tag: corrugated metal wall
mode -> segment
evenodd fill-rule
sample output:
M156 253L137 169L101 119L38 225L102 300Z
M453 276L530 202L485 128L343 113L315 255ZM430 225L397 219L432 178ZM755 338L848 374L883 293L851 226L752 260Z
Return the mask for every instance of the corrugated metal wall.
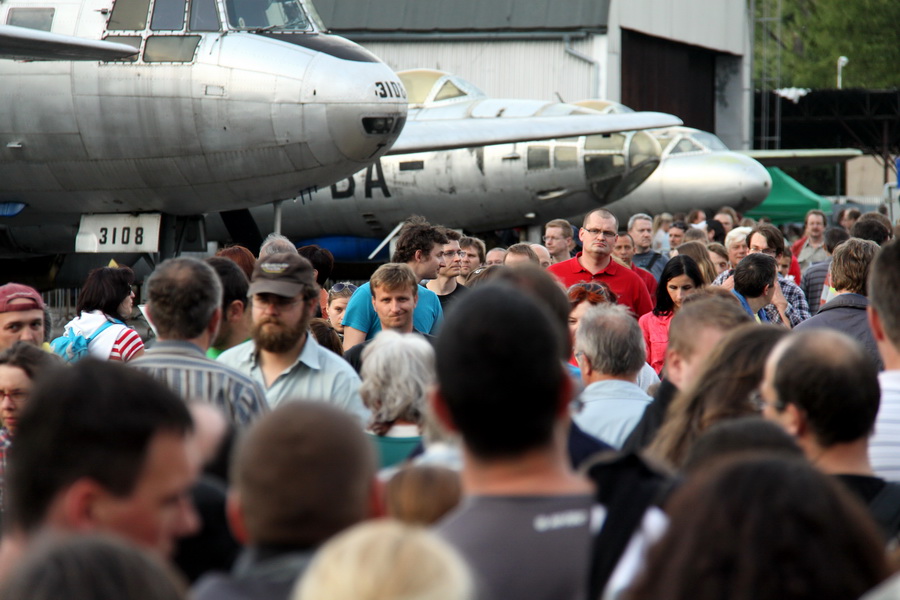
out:
M396 70L416 68L433 68L453 73L471 82L494 98L518 98L557 101L557 93L568 102L594 97L593 90L597 90L597 70L592 65L566 53L564 41L556 40L444 41L360 42ZM590 38L572 40L571 48L588 55L591 48Z
M715 67L716 53L706 49L658 38L627 30L622 30L622 102L637 110L656 110L679 115L686 125L709 131L715 131Z

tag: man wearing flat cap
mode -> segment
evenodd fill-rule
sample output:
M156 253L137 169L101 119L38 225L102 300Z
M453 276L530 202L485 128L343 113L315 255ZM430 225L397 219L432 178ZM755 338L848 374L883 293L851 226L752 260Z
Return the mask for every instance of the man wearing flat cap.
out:
M39 347L44 343L44 331L45 305L39 293L34 289L28 286L16 283L8 283L0 287L0 351L4 351L19 341L24 341Z
M311 263L297 254L279 253L260 258L255 267L248 292L251 308L251 339L221 354L218 360L248 375L263 387L270 407L274 408L283 402L302 400L324 401L366 419L368 414L358 394L360 379L350 365L336 354L321 347L307 330L318 303L318 288Z

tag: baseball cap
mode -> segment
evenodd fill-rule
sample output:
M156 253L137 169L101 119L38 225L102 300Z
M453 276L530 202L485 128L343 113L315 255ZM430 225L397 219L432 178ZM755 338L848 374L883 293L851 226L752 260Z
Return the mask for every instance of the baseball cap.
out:
M294 297L307 287L312 287L316 286L313 266L307 259L292 253L278 253L259 259L254 267L248 292L248 296L260 293L270 293L286 297Z
M0 287L0 313L38 309L44 310L45 306L40 294L34 289L26 285L14 283L8 283Z

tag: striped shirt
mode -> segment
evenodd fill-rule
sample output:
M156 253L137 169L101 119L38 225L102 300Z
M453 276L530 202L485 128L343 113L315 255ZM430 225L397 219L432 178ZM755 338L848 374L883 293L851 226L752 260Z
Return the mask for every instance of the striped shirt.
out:
M890 481L900 481L900 370L883 371L879 376L879 381L881 388L881 401L875 425L875 432L869 442L869 451L871 464L877 476Z
M199 347L188 341L159 341L142 356L128 364L168 384L170 388L187 400L201 400L218 407L231 422L238 426L245 426L269 410L261 387L250 378L225 364L208 359Z
M144 349L144 345L137 331L128 327L123 327L116 339L109 354L109 360L125 362L131 360L137 352Z

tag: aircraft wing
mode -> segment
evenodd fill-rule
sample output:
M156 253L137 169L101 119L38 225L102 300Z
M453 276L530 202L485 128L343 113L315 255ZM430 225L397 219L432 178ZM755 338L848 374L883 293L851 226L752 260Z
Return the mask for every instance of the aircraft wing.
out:
M862 151L858 149L848 148L838 149L797 149L775 150L740 150L734 151L755 159L766 167L798 166L807 165L830 164L842 163L848 160L862 155Z
M110 60L124 58L136 54L139 49L123 44L82 38L8 25L0 25L0 58L19 60L63 60L67 61L80 60Z
M627 114L593 115L582 114L542 117L474 117L458 119L409 120L405 125L400 136L387 154L400 154L481 146L505 143L519 142L666 127L683 124L680 119L672 115L654 112L636 112Z

